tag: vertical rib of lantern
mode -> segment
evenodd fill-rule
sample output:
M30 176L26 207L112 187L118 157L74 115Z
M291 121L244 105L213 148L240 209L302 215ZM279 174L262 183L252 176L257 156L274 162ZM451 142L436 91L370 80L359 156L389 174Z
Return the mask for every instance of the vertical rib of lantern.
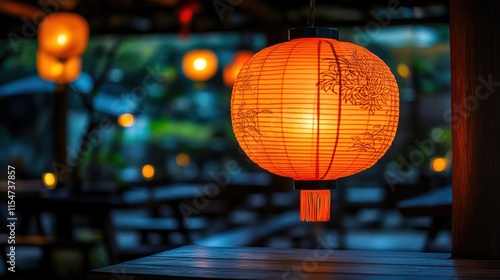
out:
M361 155L361 153L358 153L353 157L351 162L342 170L337 172L336 176L340 176L341 174L345 174L346 171L350 169L353 165L355 165L359 164L360 160L359 162L358 160ZM362 117L365 119L366 119L366 127L364 131L365 134L367 132L369 127L370 127L370 114L368 110L365 114L367 115ZM378 154L374 153L373 154L368 161L363 161L365 162L365 166L368 164L368 165L372 165L374 156L378 156L376 155ZM363 167L364 170L366 168L364 167Z
M282 70L282 78L280 94L280 104L284 104L283 100L284 98L284 85L283 80L285 80L286 73L287 67L289 63L290 57L294 50L302 41L297 41L297 43L292 46L285 60L283 72ZM291 162L286 143L284 143L283 144L283 149L285 153L285 156L288 162L288 165L294 173L295 174L295 178L300 178L300 176L296 170L295 170L294 166ZM281 125L281 133L283 141L284 142L285 136L284 127L285 126ZM283 110L280 110L280 123L282 124L284 123L283 116Z
M259 78L256 81L257 85L256 86L257 89L255 93L251 93L252 95L256 94L257 103L255 104L256 112L259 112L259 105L260 91L258 90L260 87L260 82L264 68L266 63L265 63L273 53L273 51L279 47L280 45L278 44L271 47L268 50L268 52L264 59L264 63L261 63L258 75ZM283 173L281 169L275 164L273 159L269 154L263 141L260 141L261 146L264 153L267 158L269 163L273 166L276 171L280 173ZM259 137L262 137L260 122L256 122Z
M325 222L330 220L330 209L331 197L330 190L300 190L300 220L306 222Z
M322 177L319 179L324 179L328 174L332 166L335 156L339 140L340 132L340 126L342 114L341 115L342 105L342 78L340 64L338 56L333 45L330 41L326 41L330 46L333 55L335 59L336 64L339 70L338 73L339 73L338 77L339 81L338 86L339 84L338 101L338 108L337 127L336 136L335 142L330 160L330 161L326 170Z
M320 95L320 88L319 84L316 88L317 93L316 94L317 98L316 103L317 101L316 108L316 119L317 117L316 124L316 156L315 177L317 179L319 179L320 158L320 124L321 120L320 119L321 111L320 104L321 100ZM320 79L320 75L321 71L320 67L321 51L321 46L322 40L318 40L317 45L317 81L321 80Z

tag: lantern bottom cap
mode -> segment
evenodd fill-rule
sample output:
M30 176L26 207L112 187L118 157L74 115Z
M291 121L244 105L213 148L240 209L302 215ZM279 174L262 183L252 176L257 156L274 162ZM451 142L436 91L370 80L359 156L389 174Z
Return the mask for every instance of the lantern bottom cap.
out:
M336 180L294 180L293 183L293 187L294 189L305 190L326 190L335 189L336 187Z
M300 220L304 222L326 222L330 220L330 212L331 194L330 190L300 190Z

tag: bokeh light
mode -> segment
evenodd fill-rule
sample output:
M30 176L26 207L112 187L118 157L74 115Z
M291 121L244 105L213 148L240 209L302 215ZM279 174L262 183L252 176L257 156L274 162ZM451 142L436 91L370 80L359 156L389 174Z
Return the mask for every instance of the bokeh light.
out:
M117 120L118 125L122 127L129 127L133 125L135 121L135 117L131 114L130 113L126 113L119 116Z
M411 72L409 68L406 64L402 63L400 63L397 67L397 72L401 77L406 79L410 78L411 74Z
M176 161L177 165L181 167L185 167L189 165L190 162L190 158L188 154L184 153L179 153L176 157Z
M449 164L449 160L446 158L442 157L439 157L431 159L431 169L435 172L442 172L448 169Z
M51 190L56 188L57 184L57 178L55 174L53 173L43 173L42 176L42 181L44 185L46 188Z
M143 178L149 180L153 178L155 173L155 169L154 166L150 165L151 164L147 164L143 166L141 171Z

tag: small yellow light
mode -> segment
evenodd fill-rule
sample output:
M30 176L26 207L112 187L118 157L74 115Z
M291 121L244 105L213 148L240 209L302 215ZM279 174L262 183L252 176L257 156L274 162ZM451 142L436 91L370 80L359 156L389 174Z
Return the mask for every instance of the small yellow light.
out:
M129 113L127 113L119 116L117 120L118 125L122 127L129 127L133 125L135 121L135 119L133 115Z
M176 160L177 165L181 167L185 167L189 165L190 161L190 158L188 154L184 153L181 153L177 155Z
M155 169L154 166L150 165L151 164L147 164L142 167L142 174L143 178L147 179L148 180L153 178L155 173Z
M57 178L54 173L43 173L42 175L42 179L43 183L47 189L51 189L49 190L55 189L55 188L57 185Z
M443 171L447 170L449 162L447 158L439 157L437 158L435 158L431 159L431 169L435 172L443 172Z
M202 58L198 58L194 60L193 65L194 68L199 71L203 71L207 67L207 63L206 59Z
M58 35L56 40L57 42L57 44L62 45L66 44L68 40L67 36L65 34L62 34Z
M406 64L402 63L397 66L397 72L401 77L406 79L410 77L411 73L409 68Z

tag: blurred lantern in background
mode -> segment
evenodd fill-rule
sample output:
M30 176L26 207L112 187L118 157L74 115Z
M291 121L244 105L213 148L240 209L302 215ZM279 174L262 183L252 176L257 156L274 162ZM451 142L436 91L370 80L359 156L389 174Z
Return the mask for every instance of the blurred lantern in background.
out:
M366 49L351 43L338 41L338 30L333 28L309 27L289 30L289 41L268 47L260 51L244 64L233 86L231 102L231 116L233 129L240 145L250 159L273 174L294 178L294 188L300 190L300 220L305 221L328 221L330 217L330 189L334 188L336 179L360 172L374 165L386 152L395 137L399 116L399 91L395 78L388 66L379 58Z
M192 50L185 54L182 61L182 68L185 76L191 80L197 82L202 82L206 81L210 79L216 74L218 66L218 60L216 54L212 51L208 49L198 49L196 50Z
M189 3L183 5L179 8L178 12L178 16L180 24L180 36L186 38L190 33L190 26L192 22L192 20L194 16L201 8L200 4L197 2L187 2Z
M81 70L81 58L77 56L64 60L60 60L44 52L39 50L36 55L36 62L37 72L40 77L45 80L55 82L59 84L65 84L70 83L77 79L80 74Z
M39 49L52 56L59 59L69 59L69 58L82 55L86 49L89 37L89 27L85 19L79 15L71 13L62 12L46 16L40 25L38 31L38 37Z
M179 21L182 23L180 24L186 25L190 23L193 17L195 9L194 5L186 5L181 8L179 12Z
M38 29L37 72L41 78L49 81L53 81L59 84L67 84L75 80L79 75L81 71L81 61L80 57L86 49L89 37L89 27L85 19L79 15L71 13L63 12L49 15L43 20Z
M226 65L224 68L223 73L223 79L226 86L231 87L232 87L241 68L244 64L245 63L252 57L253 53L249 51L240 51L236 52L235 57L231 63Z
M68 96L67 92L70 83L77 79L81 71L81 56L86 50L89 38L89 26L85 19L78 14L64 12L47 15L38 27L38 47L36 63L37 72L41 79L55 82L57 84L54 99L54 133L53 142L54 160L62 165L66 165L67 129ZM64 183L64 178L60 178L60 182Z

